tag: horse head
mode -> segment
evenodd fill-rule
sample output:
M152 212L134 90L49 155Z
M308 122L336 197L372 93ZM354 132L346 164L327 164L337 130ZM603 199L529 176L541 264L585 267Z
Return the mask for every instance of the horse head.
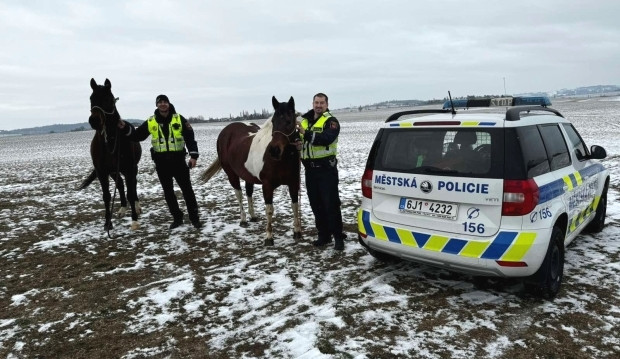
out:
M293 97L290 97L289 102L279 102L273 95L272 99L272 103L275 111L271 121L272 123L272 142L271 140L268 150L270 155L273 159L280 160L284 151L286 146L292 145L296 137L296 116L295 105Z
M105 130L111 126L116 126L120 117L117 112L115 104L117 99L114 96L111 91L111 83L108 78L105 80L104 85L98 85L95 80L91 78L90 85L93 91L90 97L91 114L89 118L89 122L92 128L96 130Z

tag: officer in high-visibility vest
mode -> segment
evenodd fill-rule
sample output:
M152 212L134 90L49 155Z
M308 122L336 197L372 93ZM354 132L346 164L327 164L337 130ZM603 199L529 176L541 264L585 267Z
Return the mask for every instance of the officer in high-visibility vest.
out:
M305 171L305 180L307 193L311 207L315 217L315 225L318 231L318 239L312 242L314 246L321 247L330 243L333 235L335 242L334 249L343 250L346 236L343 232L343 227L338 186L339 182L337 166L337 147L340 125L336 118L331 115L328 108L328 96L322 93L318 93L313 98L313 109L303 115L301 120L298 124L301 140L301 156Z
M183 222L183 213L179 207L178 201L174 192L173 179L176 181L182 192L187 209L190 221L195 228L201 228L202 224L199 218L198 206L192 186L190 175L190 169L196 166L196 162L199 156L198 148L194 136L194 132L189 122L182 116L178 114L166 95L159 95L156 99L157 108L152 116L135 129L132 124L121 121L119 127L124 128L128 137L134 141L142 141L151 135L151 156L156 166L156 171L164 192L165 199L173 220L168 228L173 229L179 227ZM186 162L186 154L189 153L190 159Z

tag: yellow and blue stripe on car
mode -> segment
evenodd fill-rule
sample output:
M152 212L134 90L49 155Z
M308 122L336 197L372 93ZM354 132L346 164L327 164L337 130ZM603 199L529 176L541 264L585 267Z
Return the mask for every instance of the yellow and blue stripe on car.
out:
M559 179L542 186L539 189L539 204L542 204L566 193L574 190L583 184L584 181L597 174L605 170L604 166L598 163L567 175ZM595 196L590 202L587 207L569 219L567 235L576 230L585 220L589 216L597 209L600 201L600 196Z
M449 237L410 231L400 228L391 227L376 223L370 221L370 211L360 210L358 214L358 229L361 234L370 236L376 239L431 251L473 258L508 261L521 261L533 244L537 234L533 232L500 231L492 240L471 240L455 237Z

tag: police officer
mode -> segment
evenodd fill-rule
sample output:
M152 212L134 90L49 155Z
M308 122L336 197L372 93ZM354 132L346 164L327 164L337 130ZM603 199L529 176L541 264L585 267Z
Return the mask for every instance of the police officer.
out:
M337 145L340 128L338 120L329 113L328 104L328 97L323 93L318 93L313 98L313 109L302 116L302 120L297 124L301 139L301 156L305 171L305 180L308 198L315 218L315 224L318 231L318 239L312 242L314 246L321 247L330 243L333 235L335 242L334 249L343 250L346 236L343 232L343 228L338 187L339 180L337 166Z
M197 203L191 182L189 170L194 167L199 156L198 148L194 136L194 132L189 122L182 116L178 114L166 95L159 95L156 99L156 109L153 116L149 118L137 128L130 124L122 121L118 124L121 129L126 128L125 132L132 141L142 141L151 135L151 156L155 164L158 177L164 192L164 196L173 220L168 228L173 229L179 227L183 222L183 213L180 209L173 187L173 179L175 179L182 192L186 205L190 221L195 228L201 228L202 224L199 218ZM186 146L190 156L188 163L186 163Z

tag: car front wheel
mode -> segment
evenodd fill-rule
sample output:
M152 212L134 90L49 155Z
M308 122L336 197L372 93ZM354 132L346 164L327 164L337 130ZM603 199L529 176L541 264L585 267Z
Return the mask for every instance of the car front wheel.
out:
M606 185L602 193L597 207L595 216L592 221L588 225L586 229L590 232L595 233L601 232L605 226L605 222L607 202L607 196L608 186Z
M563 277L564 259L564 236L562 230L557 227L553 228L548 248L545 257L541 266L535 274L525 280L525 286L527 291L534 296L549 299L554 298L559 292Z

